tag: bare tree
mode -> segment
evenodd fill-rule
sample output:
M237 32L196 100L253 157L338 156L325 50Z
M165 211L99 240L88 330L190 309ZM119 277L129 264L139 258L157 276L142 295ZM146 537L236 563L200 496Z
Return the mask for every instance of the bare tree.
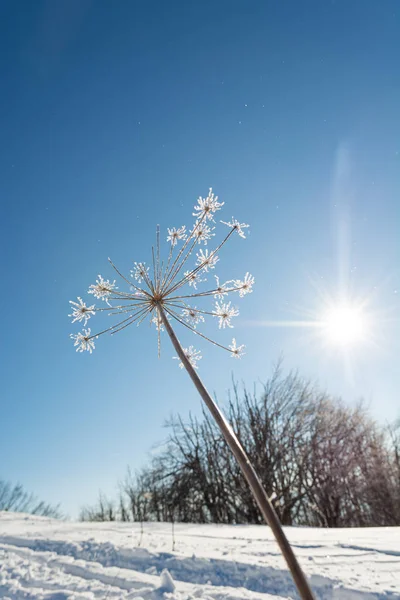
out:
M43 501L38 500L35 495L26 491L21 484L12 484L4 480L0 480L0 511L22 512L42 516L46 516L56 518L61 518L62 516L58 506L53 506Z
M281 521L284 525L301 524L327 527L400 525L400 425L384 428L375 423L362 403L352 407L320 390L294 372L284 376L278 364L271 378L262 388L260 394L239 389L235 383L225 408L230 424L259 475ZM261 515L238 466L227 446L220 431L205 410L200 418L190 415L186 421L179 415L168 419L166 425L169 435L147 466L133 475L129 472L120 490L118 509L103 497L94 509L85 509L81 517L93 520L171 521L206 523L262 523Z
M120 519L120 515L118 515L113 502L106 497L101 491L96 505L92 507L86 507L82 508L79 517L81 521L90 521L97 522L114 521Z

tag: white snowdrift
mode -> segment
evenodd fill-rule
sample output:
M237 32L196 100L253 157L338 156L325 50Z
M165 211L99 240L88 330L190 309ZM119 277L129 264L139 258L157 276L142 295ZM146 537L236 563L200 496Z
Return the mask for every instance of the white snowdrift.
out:
M261 526L175 525L175 551L172 551L171 524L144 524L144 534L141 539L139 524L62 522L45 518L0 512L0 598L4 600L141 600L186 600L193 599L216 600L277 600L297 597L292 581L269 529ZM329 600L400 600L400 528L351 529L331 530L304 528L287 528L287 534L308 576L318 599Z

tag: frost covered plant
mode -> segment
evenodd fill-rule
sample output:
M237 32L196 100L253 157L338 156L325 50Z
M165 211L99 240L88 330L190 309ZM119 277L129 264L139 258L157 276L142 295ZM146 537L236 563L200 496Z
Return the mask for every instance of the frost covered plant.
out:
M109 305L108 298L114 292L115 294L117 289L115 286L115 279L113 283L108 280L104 280L101 275L98 275L98 279L97 279L95 284L90 285L88 290L88 294L93 294L95 298L97 298L107 302Z
M215 308L213 312L213 316L217 317L219 320L219 329L227 327L233 328L233 325L231 323L231 319L239 314L238 310L230 306L232 305L230 301L226 303L222 303L216 302Z
M245 354L243 350L246 347L243 345L237 346L236 340L237 339L233 338L232 343L229 347L232 353L231 356L238 359Z
M239 290L239 296L242 297L249 293L253 292L252 288L254 284L254 277L247 272L243 280L233 280L233 286Z
M175 228L168 228L168 234L167 239L171 244L171 246L175 246L180 240L185 240L187 236L186 232L186 228L187 227L183 226L177 229Z
M195 307L191 308L186 308L182 310L182 315L186 321L194 327L199 323L205 321L203 314Z
M240 357L244 346L239 346L241 352L233 353L231 344L217 342L198 330L207 321L207 317L216 317L220 329L233 328L233 319L239 315L239 311L226 296L230 295L240 298L251 291L255 279L247 272L243 279L234 279L221 284L218 275L212 275L208 285L206 280L219 264L219 255L232 234L238 232L242 236L242 229L249 226L234 219L228 223L230 230L214 248L198 248L199 244L209 244L215 235L216 226L211 226L223 205L210 189L206 198L200 197L194 207L195 222L188 230L185 225L167 229L166 240L169 244L169 250L163 262L161 257L159 228L157 232L156 246L152 250L150 266L143 262L134 262L129 276L124 276L109 259L111 265L128 288L124 291L116 286L116 282L99 275L95 283L89 286L88 293L107 304L108 308L91 304L87 306L80 296L76 301L71 301L73 322L82 322L84 327L97 312L104 312L117 319L116 323L91 335L89 330L72 336L77 351L82 352L86 350L91 353L95 346L95 339L106 333L114 334L135 323L139 324L147 319L154 325L158 334L158 347L160 348L160 335L165 329L165 320L177 323L198 336L229 352L231 356ZM189 346L190 356L196 357L193 347ZM200 284L204 284L204 290L200 291ZM211 300L211 306L206 302Z
M208 249L205 250L201 249L197 254L197 259L196 263L200 268L206 272L210 269L215 269L216 264L219 260L219 258L216 254L212 252L210 253Z
M244 229L249 227L249 225L244 223L239 223L241 222L237 221L233 216L231 222L227 222L221 221L221 222L226 225L230 228L232 228L237 232L240 237L245 238L246 238L246 236L243 230Z
M224 206L210 189L206 198L200 197L194 207L193 215L196 219L191 229L187 230L185 226L168 228L166 240L169 244L169 251L164 262L160 256L160 233L157 227L156 247L152 248L151 263L148 267L144 262L135 262L128 278L124 276L109 259L111 265L128 288L124 292L112 282L99 275L96 283L89 286L88 293L105 303L98 307L86 304L79 296L76 301L71 301L73 322L83 322L84 327L97 312L105 312L118 319L115 324L93 334L89 328L71 336L77 351L92 353L95 346L95 340L106 333L114 334L132 325L148 320L157 330L159 353L161 333L167 333L178 355L179 367L186 370L233 453L266 521L270 525L293 576L302 600L315 600L312 592L282 528L276 513L251 463L229 423L206 389L197 372L198 363L203 355L191 345L186 348L182 347L171 324L176 323L203 339L230 353L233 358L240 358L244 353L244 345L238 345L235 337L229 345L213 340L198 329L210 316L213 323L217 319L219 329L233 328L232 320L239 315L239 311L227 297L234 295L239 299L252 292L254 278L248 271L242 279L235 279L221 283L219 277L212 273L219 262L219 255L227 242L235 232L242 238L246 238L245 231L249 226L232 217L231 221L221 221L230 229L213 250L200 248L195 254L194 266L188 268L196 247L201 244L207 245L215 235L210 223L215 223L216 213ZM211 281L202 292L197 286L205 283L211 274ZM211 300L211 306L205 304Z
M70 301L70 303L72 306L72 313L68 316L73 318L72 323L79 321L79 322L84 321L83 325L86 326L87 322L91 316L95 314L94 310L95 306L94 305L88 306L83 302L82 298L78 297L78 302Z
M91 353L95 347L94 340L91 334L91 329L83 329L83 331L77 334L71 334L70 336L74 341L74 346L77 346L76 352L90 351L88 352Z
M202 356L200 351L195 350L193 346L189 346L189 348L184 348L183 351L187 359L193 368L196 369L198 368L197 361L201 360ZM181 369L185 368L185 364L182 360L179 364L179 366ZM173 358L176 359L180 360L178 356Z

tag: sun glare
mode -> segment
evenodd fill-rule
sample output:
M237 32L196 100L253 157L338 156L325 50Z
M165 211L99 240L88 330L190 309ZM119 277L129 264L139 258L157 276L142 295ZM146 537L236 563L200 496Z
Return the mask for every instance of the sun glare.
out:
M357 343L365 339L367 332L367 323L360 309L350 305L342 305L330 309L323 320L323 324L326 336L329 341L338 345L347 346Z

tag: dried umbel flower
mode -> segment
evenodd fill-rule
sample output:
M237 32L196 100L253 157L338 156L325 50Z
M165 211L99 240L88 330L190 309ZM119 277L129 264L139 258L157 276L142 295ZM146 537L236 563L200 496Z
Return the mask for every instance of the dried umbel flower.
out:
M230 345L230 349L232 352L231 356L239 359L244 353L243 349L246 347L243 345L237 346L235 337L234 339L233 337L232 344Z
M91 336L91 328L88 329L83 329L83 331L77 334L71 334L70 336L74 341L74 346L77 346L76 352L90 351L91 354L95 347L93 336Z
M193 368L196 369L198 368L197 363L202 357L201 352L196 350L193 346L189 346L189 348L184 348L183 351L187 359ZM178 364L181 369L185 368L185 365L182 361ZM174 357L172 358L180 360L179 357Z
M84 321L83 325L86 326L87 322L91 316L95 314L95 305L88 306L83 302L82 298L78 297L78 302L70 301L70 303L72 306L72 314L68 315L69 317L73 317L72 323L79 321L79 322Z
M184 269L196 246L208 243L214 235L214 228L209 225L223 205L211 190L206 198L200 198L194 208L195 223L188 233L185 226L168 229L167 241L170 245L168 257L165 263L160 259L160 237L158 227L156 249L152 248L152 269L143 262L134 263L130 278L125 277L109 259L112 266L127 286L127 291L122 291L112 282L99 275L95 283L89 287L88 293L107 303L108 307L87 306L79 296L77 302L71 302L73 322L87 322L96 312L107 311L109 315L118 317L117 323L93 335L90 329L85 329L80 333L71 335L78 352L92 352L95 346L94 339L108 332L114 334L135 323L139 324L147 318L155 326L158 336L158 347L160 351L160 336L162 331L166 331L178 355L179 367L186 370L233 453L249 485L266 521L270 525L293 576L302 600L315 600L307 580L286 537L273 506L242 446L229 423L206 389L197 372L197 363L202 358L201 353L192 346L183 349L170 323L177 322L195 334L230 353L233 358L239 358L243 355L244 345L238 345L234 337L228 347L199 332L197 327L205 321L207 316L216 317L220 329L233 328L232 319L240 313L226 297L234 293L240 298L252 292L254 277L247 272L242 280L236 279L221 284L218 276L212 277L212 283L202 292L196 287L205 282L219 261L218 254L235 231L242 239L246 237L244 231L248 225L233 218L228 222L222 222L229 227L229 232L212 251L200 249L196 254L195 266L191 269ZM212 299L215 308L197 308L198 303Z
M95 284L90 285L88 293L105 302L109 308L88 305L78 296L78 302L71 302L73 322L83 322L84 327L97 312L104 312L118 319L117 323L92 335L89 330L72 336L79 352L87 351L92 352L94 348L94 339L106 333L114 334L135 323L139 324L147 318L156 326L160 348L160 334L164 329L161 311L167 318L180 324L195 334L229 352L235 358L242 356L244 346L236 346L235 340L227 346L209 338L197 328L205 322L207 317L217 317L219 329L233 328L232 320L239 315L239 311L226 296L231 295L240 298L253 290L254 278L247 272L243 279L236 279L221 283L218 275L213 275L210 284L201 292L198 286L207 282L207 278L218 266L220 252L234 231L244 238L243 230L247 225L232 218L231 222L224 223L231 229L214 249L195 249L200 244L206 245L214 238L216 226L210 226L223 205L210 189L206 198L199 198L194 208L196 220L189 230L184 226L168 228L166 239L169 244L169 251L165 261L160 260L160 234L157 228L156 247L152 249L152 262L150 266L143 262L134 262L129 277L124 277L109 259L109 262L127 286L127 292L116 286L116 281L105 279L99 274ZM186 268L194 254L195 258L193 268ZM190 356L199 357L189 345ZM214 302L210 308L205 304L210 300Z
M171 246L175 246L178 242L180 240L185 240L187 236L186 232L186 228L187 227L183 226L177 229L175 228L168 228L168 234L167 241L171 242Z

